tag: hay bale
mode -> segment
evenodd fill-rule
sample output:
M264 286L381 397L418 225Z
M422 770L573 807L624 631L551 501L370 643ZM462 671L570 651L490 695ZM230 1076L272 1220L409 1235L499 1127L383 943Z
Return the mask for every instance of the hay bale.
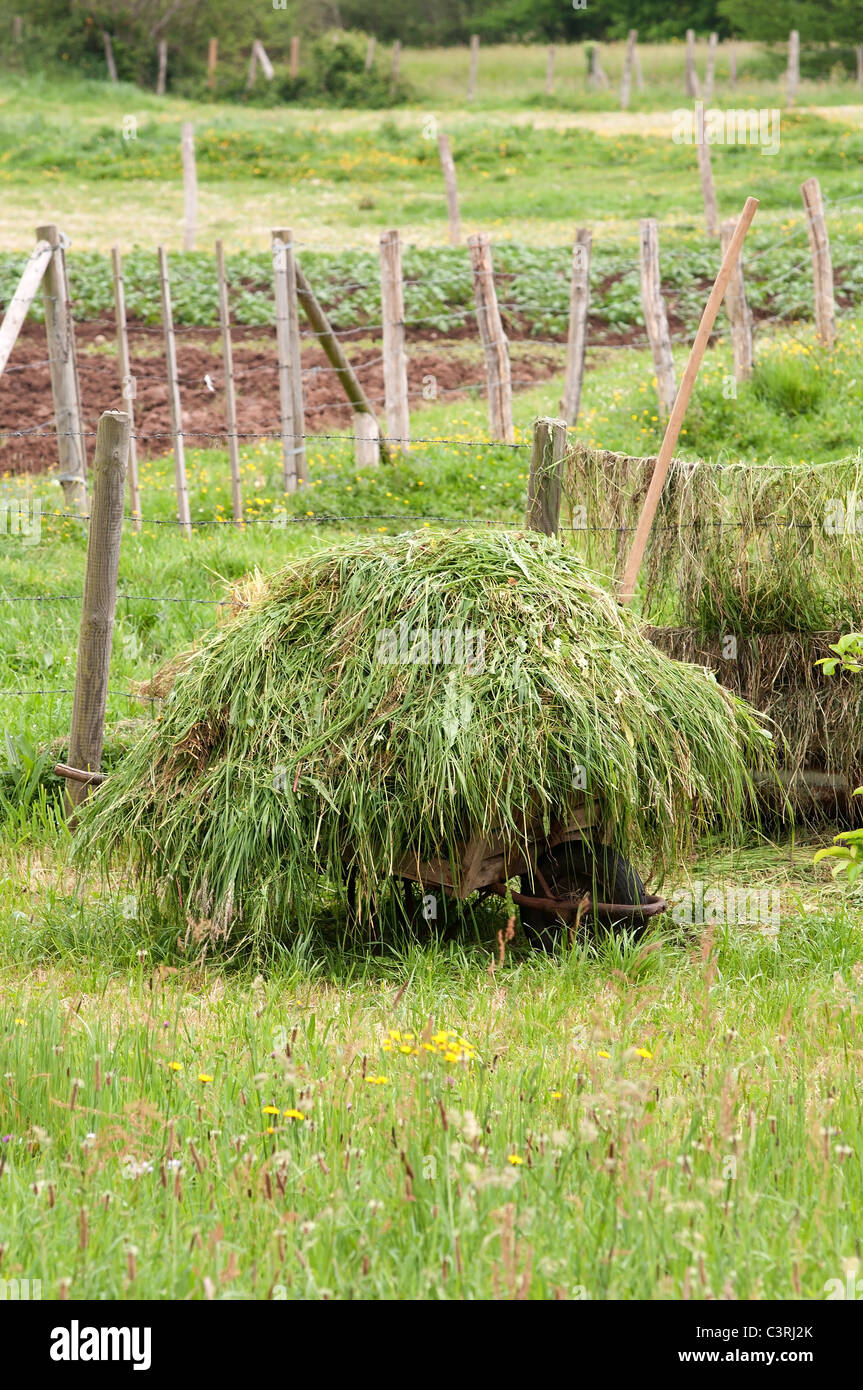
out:
M369 897L410 851L457 864L461 845L471 834L502 830L516 846L526 843L526 823L568 820L586 798L593 798L615 841L635 858L678 855L706 822L718 819L732 830L750 802L752 769L770 758L770 740L758 718L701 667L671 662L646 641L636 620L595 583L576 555L541 535L424 532L356 540L292 564L257 587L250 603L173 668L173 685L160 714L82 814L76 849L86 859L123 857L164 909L211 923L214 932L263 932L312 919L323 890L344 899L350 875Z

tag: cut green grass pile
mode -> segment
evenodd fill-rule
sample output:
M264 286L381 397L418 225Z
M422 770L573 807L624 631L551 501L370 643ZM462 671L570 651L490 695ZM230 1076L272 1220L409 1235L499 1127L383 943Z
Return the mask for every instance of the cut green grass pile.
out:
M290 566L251 591L246 611L177 664L162 712L91 800L79 832L82 858L128 853L145 891L165 910L217 938L262 937L312 921L324 884L343 897L351 874L367 900L410 852L459 864L461 844L475 834L499 831L516 846L526 844L526 825L567 821L585 799L595 799L602 824L628 852L668 859L715 817L733 834L748 809L750 769L764 760L770 739L748 707L726 694L704 670L665 659L642 637L635 619L591 580L578 558L544 537L493 532L425 532L350 542Z

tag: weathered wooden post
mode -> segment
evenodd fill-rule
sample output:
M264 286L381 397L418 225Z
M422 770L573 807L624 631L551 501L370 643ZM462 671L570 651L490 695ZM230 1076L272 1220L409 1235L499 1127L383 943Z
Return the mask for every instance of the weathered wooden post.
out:
M192 532L186 471L181 401L179 387L177 360L167 259L165 247L158 246L158 258L161 292L163 325L171 416L178 518L187 538L191 540Z
M461 243L461 228L456 175L449 136L441 131L438 136L438 147L445 184L448 214L450 245L457 245Z
M618 594L619 602L624 606L631 605L650 532L674 452L693 387L726 289L745 237L758 206L758 199L747 198L704 310L666 428L639 518Z
M281 228L272 232L272 238L276 300L276 322L280 377L280 394L283 387L288 393L284 418L290 425L290 439L283 437L283 453L285 489L291 491L306 480L305 414L297 290L298 272L291 229Z
M109 77L112 83L118 83L118 73L116 65L111 37L107 31L102 31L106 62L108 69Z
M296 449L298 442L297 436L303 433L302 423L298 428L294 416L294 392L291 379L293 371L288 278L287 243L292 234L286 229L276 229L271 234L274 280L276 333L280 405L280 423L282 446L284 491L290 493L296 491L299 482Z
M53 247L45 240L39 240L29 258L16 288L10 299L0 327L0 376L2 374L53 254Z
M548 47L545 84L545 92L546 96L552 96L554 88L554 74L556 49L554 43Z
M130 421L130 432L128 460L129 501L135 532L141 531L141 506L137 462L136 440L134 433L134 418L135 380L131 372L126 315L122 260L119 248L116 244L111 251L119 370L121 382L121 391L125 409Z
M561 414L568 424L576 425L580 406L586 346L586 328L589 300L589 271L592 237L590 229L577 229L573 250L569 323L564 391L560 406Z
M379 427L376 419L372 414L365 412L359 412L354 415L355 464L357 468L370 467L378 467L380 460Z
M718 235L719 227L717 203L711 161L710 148L707 142L704 127L704 109L699 105L696 114L696 152L705 213L706 230L710 236Z
M99 772L102 751L110 660L116 603L118 570L123 517L126 465L132 421L126 412L104 412L99 420L93 467L93 493L90 517L68 757L70 766L89 772ZM66 793L68 808L76 807L88 794L88 784L67 778Z
M476 95L477 78L478 70L479 48L480 39L478 34L472 34L470 41L470 51L469 72L467 96L468 101L474 100Z
M631 83L634 57L637 38L637 29L629 30L625 54L621 87L621 109L628 110L631 92Z
M712 99L715 80L715 71L718 36L716 32L711 32L709 36L704 88L704 98L705 104Z
M212 94L215 87L215 81L218 53L218 39L210 37L208 45L207 78L207 86Z
M291 79L297 80L299 72L300 37L295 35L291 37L290 52L290 66L289 70Z
M88 510L86 449L83 430L73 322L64 247L68 244L56 225L50 224L36 228L37 241L45 241L54 249L42 277L43 299L50 374L57 438L59 477L67 510L86 515Z
M695 65L695 34L693 29L686 29L686 53L685 57L686 69L686 90L687 96L694 99L700 97L701 89Z
M228 431L227 436L231 482L233 520L238 526L243 523L241 480L238 439L236 401L227 281L225 267L223 243L220 238L215 244L223 366L225 381L225 400Z
M738 258L730 277L725 294L725 305L730 323L734 365L735 381L745 380L751 376L754 361L752 319L746 298L743 274L742 258ZM722 260L726 258L737 224L735 218L724 220L720 230Z
M355 413L375 414L359 380L345 355L344 351L309 283L297 259L294 264L298 300L319 343L329 360ZM380 440L380 455L383 462L390 463L388 447L385 440Z
M863 45L855 45L856 61L856 84L858 87L863 86Z
M477 320L485 356L491 433L494 439L510 443L515 441L512 414L511 377L508 344L500 314L496 293L489 234L480 233L469 237L468 241L473 277Z
M800 186L807 218L807 226L813 267L815 324L817 336L825 347L832 347L836 334L834 283L829 242L819 182L817 178L811 177Z
M541 416L534 423L529 479L526 523L528 528L554 537L558 532L563 489L565 463L567 448L567 425L565 421Z
M607 88L609 84L608 78L602 66L600 56L598 44L594 43L591 48L590 55L590 62L589 81L590 85L596 89Z
M662 296L659 257L658 229L656 219L644 219L639 222L640 249L641 299L646 328L652 352L657 379L658 415L663 420L667 418L673 406L676 394L676 385L672 352L665 302Z
M163 38L158 41L158 68L157 75L156 94L160 96L165 95L166 85L167 59L167 40Z
M789 33L787 74L786 81L786 105L789 107L793 106L799 87L800 76L799 61L800 46L799 41L799 31L795 29Z
M197 185L194 140L194 125L190 122L184 122L182 126L181 147L184 196L184 216L183 249L192 252L195 242L197 218Z
M373 68L376 44L375 36L370 36L368 40L365 61L365 71L370 72Z
M380 245L382 304L383 368L387 429L393 452L408 451L410 436L410 423L404 309L401 245L398 230L390 230L381 234Z

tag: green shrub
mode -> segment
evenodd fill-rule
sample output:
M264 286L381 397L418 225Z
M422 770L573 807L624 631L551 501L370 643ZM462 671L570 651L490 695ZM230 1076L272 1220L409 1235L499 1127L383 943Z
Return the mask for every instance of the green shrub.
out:
M410 90L402 80L396 81L376 61L368 72L365 66L368 39L365 35L335 30L326 33L312 45L306 70L297 77L284 79L279 88L283 100L290 102L342 107L379 109L397 105L410 99Z

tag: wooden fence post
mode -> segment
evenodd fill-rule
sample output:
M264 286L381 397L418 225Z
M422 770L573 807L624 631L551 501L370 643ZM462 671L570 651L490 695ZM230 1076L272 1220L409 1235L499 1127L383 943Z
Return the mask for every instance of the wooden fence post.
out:
M438 136L438 147L445 184L448 213L450 245L457 245L461 244L461 228L456 175L449 137L446 133L441 132Z
M357 468L370 467L377 467L380 462L379 427L376 418L372 414L365 412L357 412L354 417L355 464Z
M171 413L178 518L187 538L191 540L192 532L186 470L180 393L167 259L165 247L158 246L158 257L169 397Z
M295 35L291 37L290 52L290 77L295 80L299 77L300 37Z
M666 308L662 294L659 259L658 227L655 219L644 219L639 222L640 244L641 298L645 323L653 357L657 380L658 404L658 416L663 420L667 418L673 406L676 394L676 382Z
M26 264L19 282L11 298L7 303L7 309L0 327L0 376L4 370L10 355L53 254L53 248L46 239L38 241Z
M752 319L746 298L742 262L740 257L731 274L725 294L725 303L731 330L735 381L742 381L751 376L754 361ZM720 232L721 255L724 260L728 252L737 223L735 218L722 221Z
M167 42L164 38L159 40L158 45L158 66L156 90L156 95L165 95L166 85L167 59Z
M257 39L252 44L245 88L245 92L250 92L254 86L256 75L258 58Z
M129 499L135 532L140 532L142 518L137 462L136 440L134 434L134 415L135 381L131 371L127 329L122 259L119 248L116 244L111 250L119 370L124 408L129 417L130 431L128 462Z
M718 36L716 32L711 32L709 36L704 88L704 98L705 104L712 99L715 80L715 71Z
M486 361L491 436L497 440L512 443L515 437L512 416L511 377L508 344L500 314L496 293L489 234L479 233L468 238L476 305L476 315Z
M387 433L394 452L407 451L410 437L410 423L405 328L401 246L398 230L390 230L381 234L380 243L383 349L383 370L387 425Z
M302 425L298 425L294 417L294 393L291 377L296 368L292 361L288 269L286 245L291 233L285 229L278 229L271 232L274 280L275 310L280 406L280 423L282 444L284 489L288 494L296 491L299 482L296 461L297 436L303 433Z
M470 49L469 72L467 98L470 102L475 99L477 82L479 51L479 34L472 34L470 41Z
M799 30L790 30L788 46L788 59L786 83L786 105L789 107L793 106L799 87L800 76L799 63Z
M392 58L392 79L394 84L399 83L400 74L401 41L397 39L393 43Z
M534 423L528 487L528 497L526 523L528 528L554 537L558 532L563 489L565 461L567 449L567 426L565 421L541 416Z
M368 40L365 61L365 71L370 72L373 68L376 44L375 36L370 36Z
M813 266L815 323L817 336L826 347L832 347L836 334L834 286L830 248L819 182L817 178L811 177L800 186L807 218L807 226Z
M701 89L695 65L695 34L693 29L686 29L686 53L685 57L686 67L686 90L687 96L693 99L700 97Z
M710 147L707 142L704 127L704 112L702 103L698 101L696 109L696 150L705 214L705 222L708 235L713 236L718 235L719 227L717 203L711 163Z
M856 84L858 87L863 86L863 45L855 45L856 61Z
M102 31L102 36L104 45L106 62L110 79L112 83L118 83L118 73L116 65L111 37L107 31Z
M603 88L607 88L609 84L608 78L602 66L600 58L599 47L595 42L592 46L590 56L590 66L589 79L590 85L596 89Z
M218 286L220 326L221 330L223 367L225 382L225 397L228 431L227 436L231 482L233 520L238 525L242 525L243 517L235 387L227 280L225 269L223 242L220 238L215 244Z
M207 78L207 85L210 92L213 92L215 85L215 77L217 64L218 50L218 39L210 37L208 45Z
M298 261L294 259L294 267L298 300L321 346L335 370L349 402L356 413L375 414L359 380L345 355L342 347L312 289ZM383 462L390 463L390 457L386 440L380 440L380 455Z
M545 90L546 96L552 96L554 87L554 79L555 59L556 49L554 43L548 47L546 71Z
M65 241L56 225L50 224L36 228L37 241L47 241L54 251L45 268L42 281L46 334L57 438L59 473L66 509L86 515L88 510L86 449L84 437L75 346L74 322L72 317L64 245Z
M184 216L183 247L184 251L193 251L195 242L197 217L197 185L194 140L194 125L190 122L184 122L182 128L181 146L184 198Z
M564 391L560 406L561 414L568 424L576 425L580 407L586 344L586 328L589 300L589 271L592 237L590 229L577 229L573 250L569 323Z
M743 241L757 209L759 200L749 197L746 201L729 246L704 309L666 428L641 511L618 593L619 602L625 607L632 603L648 539L694 384L735 262L741 252Z
M22 19L20 15L13 15L13 42L18 43L21 41L22 33Z
M645 86L644 80L637 43L637 41L633 51L633 70L636 82L636 87L639 92L643 91Z
M99 420L93 467L93 494L89 527L68 756L70 766L97 773L101 762L111 649L117 596L117 581L123 517L126 466L131 426L129 415L123 412L104 412ZM88 792L88 785L69 778L66 783L67 805L72 808L84 800Z
M267 81L273 81L275 74L273 66L263 45L259 40L255 40L255 44L258 62L260 63L264 76ZM299 51L297 47L297 65Z
M629 30L625 53L621 87L621 109L628 110L630 100L633 61L637 36L637 29Z

